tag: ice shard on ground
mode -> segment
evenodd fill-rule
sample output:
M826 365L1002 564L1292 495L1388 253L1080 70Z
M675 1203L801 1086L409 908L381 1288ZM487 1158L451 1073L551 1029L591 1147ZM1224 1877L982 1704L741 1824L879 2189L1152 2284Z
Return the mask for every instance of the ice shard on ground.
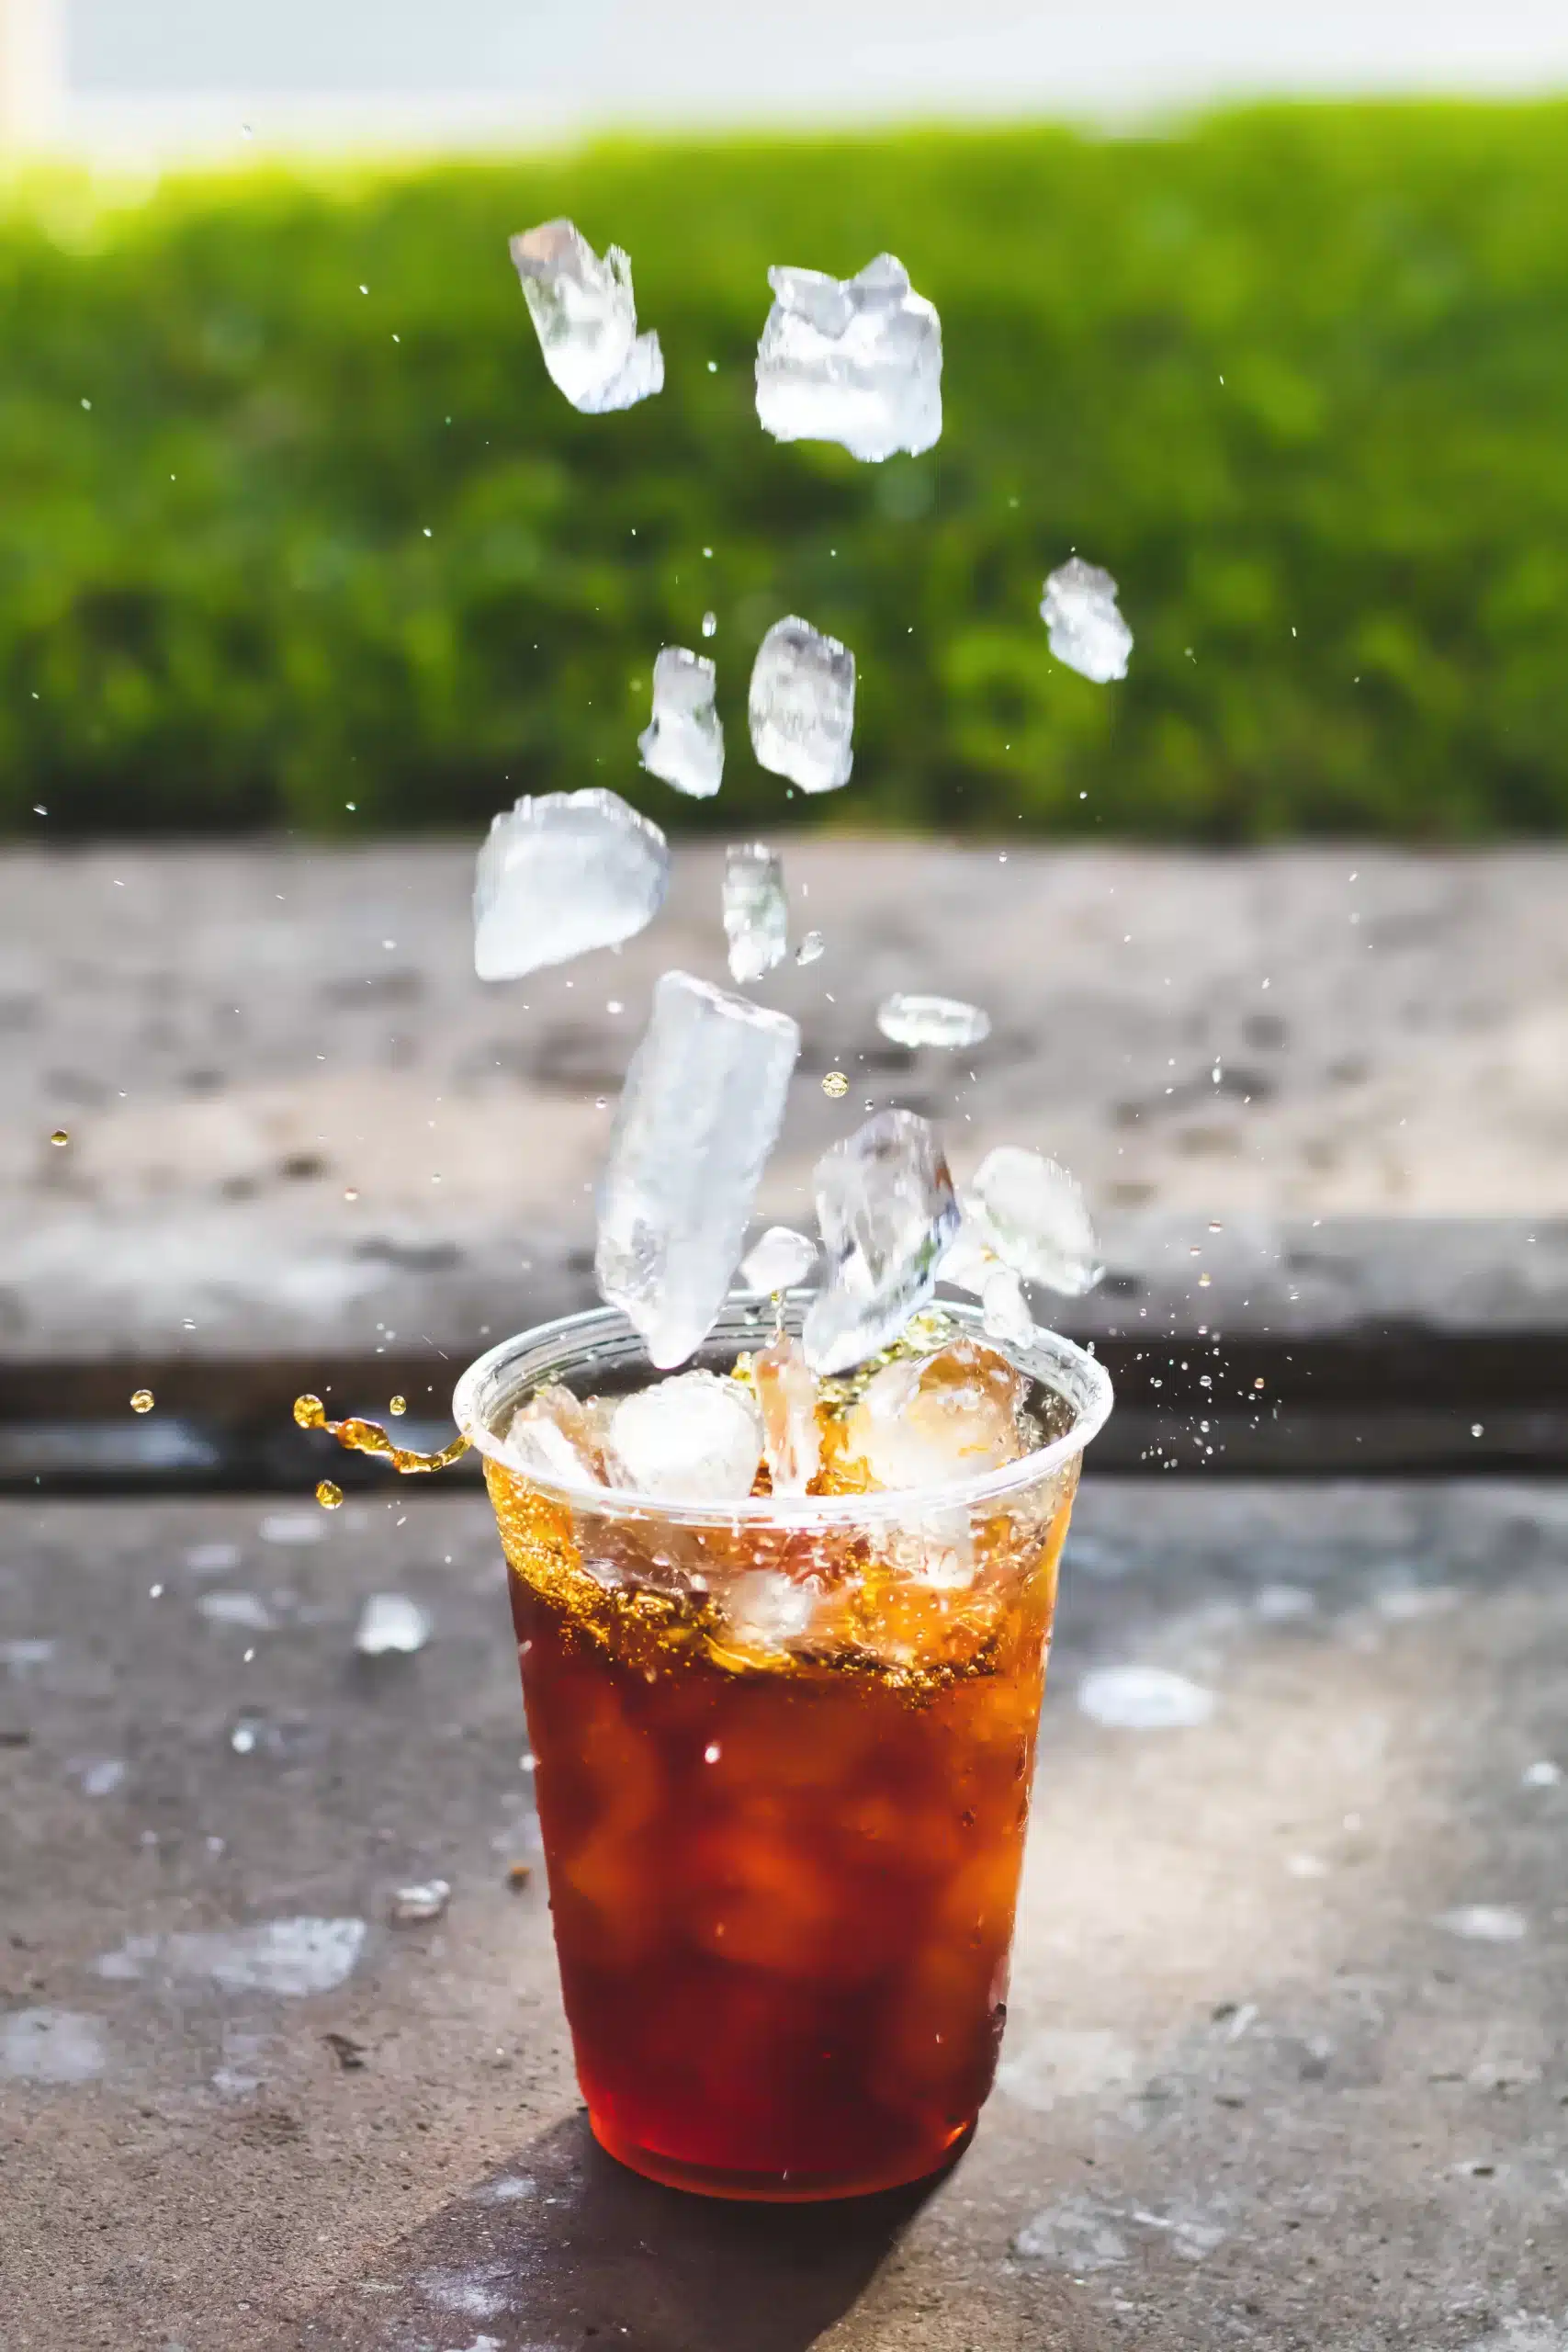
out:
M474 892L475 967L481 979L506 979L604 947L616 945L641 931L660 910L668 886L670 853L664 833L613 792L592 787L577 793L520 797L513 809L498 814L479 854Z
M1117 583L1109 572L1075 557L1048 576L1040 610L1048 630L1050 650L1057 660L1098 684L1126 678L1134 635L1117 607Z
M909 1316L931 1297L941 1260L959 1228L960 1213L941 1141L930 1122L908 1111L894 1109L880 1113L821 1158L815 1171L815 1193L824 1247L831 1271L829 1284L809 1309L803 1334L807 1361L818 1374L845 1371L896 1340Z
M852 773L856 662L848 648L792 615L774 624L761 641L750 683L749 713L753 750L760 764L811 794L838 789L847 783Z
M550 377L570 403L582 413L598 413L627 408L662 389L665 371L659 339L654 332L638 335L629 257L612 244L602 261L569 219L556 219L512 237L510 248Z
M753 984L784 960L787 951L788 907L781 856L761 843L730 845L727 853L722 898L722 910L731 977L740 985Z
M886 999L877 1009L876 1024L883 1035L894 1042L911 1048L931 1046L956 1050L982 1043L991 1033L990 1016L980 1007L942 996L898 992Z
M767 273L775 298L763 329L756 359L757 411L763 427L779 441L817 440L839 443L862 461L881 461L900 451L917 455L933 447L942 433L942 340L939 316L931 303L913 291L905 267L895 256L883 253L848 281L804 267L776 266Z
M645 1339L652 1363L666 1370L685 1362L704 1340L720 1308L741 1255L758 1184L781 1125L801 1035L793 1019L673 970L657 984L649 1023L627 1073L600 1190L596 1272L601 1296L625 1311Z
M1066 1170L1044 1156L1018 1147L999 1147L986 1157L965 1198L966 1213L985 1244L1017 1274L1068 1296L1080 1296L1092 1290L1103 1273L1098 1239L1082 1190Z
M716 666L712 661L682 647L666 647L659 652L654 664L651 720L637 741L642 763L649 772L690 797L708 797L718 792L724 770L724 731L715 707Z

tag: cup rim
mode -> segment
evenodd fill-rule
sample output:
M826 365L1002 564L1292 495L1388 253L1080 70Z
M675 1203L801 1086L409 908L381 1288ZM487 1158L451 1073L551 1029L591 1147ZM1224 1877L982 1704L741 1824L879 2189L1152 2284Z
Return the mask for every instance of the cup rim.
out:
M977 1507L1002 1500L1043 1481L1080 1456L1103 1426L1114 1404L1111 1377L1094 1354L1059 1334L1041 1328L1028 1348L986 1340L1017 1366L1052 1389L1074 1408L1073 1425L1057 1438L998 1469L933 1486L832 1496L750 1496L730 1502L691 1500L630 1488L558 1484L509 1458L505 1441L484 1417L485 1391L510 1369L527 1366L527 1376L515 1384L515 1401L598 1350L607 1365L641 1349L640 1336L621 1309L601 1306L553 1319L494 1343L464 1371L454 1392L453 1415L458 1428L483 1456L517 1474L547 1497L575 1509L592 1505L625 1515L651 1516L685 1526L821 1528ZM766 1344L770 1303L752 1295L731 1294L708 1339L741 1317L762 1319L737 1335L738 1344ZM935 1303L976 1337L985 1337L979 1306L944 1299ZM796 1289L784 1299L785 1317L796 1329L814 1292Z

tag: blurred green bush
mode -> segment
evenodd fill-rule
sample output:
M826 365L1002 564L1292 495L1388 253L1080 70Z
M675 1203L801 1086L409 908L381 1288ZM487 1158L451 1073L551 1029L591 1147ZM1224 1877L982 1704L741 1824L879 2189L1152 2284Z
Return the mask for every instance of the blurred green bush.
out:
M1328 831L1450 840L1568 828L1568 107L1261 108L1209 119L1177 139L1102 141L1053 130L602 148L566 157L319 176L263 172L175 183L132 201L62 178L24 186L0 226L0 823L103 829L474 824L520 790L615 785L662 819L733 826L782 813L786 788L750 761L744 685L761 629L792 609L850 640L862 665L856 777L818 820L1233 841ZM849 272L889 247L943 313L947 430L931 457L865 469L830 447L777 447L755 424L750 368L775 259ZM632 251L642 323L660 331L669 371L665 395L619 417L579 418L547 382L504 243L510 231L560 211ZM682 802L636 763L655 649L699 637L711 608L731 766L716 804ZM1138 644L1127 684L1098 690L1053 664L1037 609L1043 573L1075 547L1117 573Z

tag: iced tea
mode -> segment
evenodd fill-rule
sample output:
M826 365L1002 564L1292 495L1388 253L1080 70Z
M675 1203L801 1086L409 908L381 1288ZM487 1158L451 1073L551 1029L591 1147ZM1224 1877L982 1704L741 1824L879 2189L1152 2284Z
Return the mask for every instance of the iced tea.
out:
M593 2131L605 2148L645 2175L708 2192L792 2199L875 2190L930 2174L966 2138L990 2086L1006 2013L1007 1975L1057 1570L1084 1439L1067 1434L994 1496L868 1495L665 1511L616 1496L563 1498L518 1474L477 1429L507 1557L565 2004Z

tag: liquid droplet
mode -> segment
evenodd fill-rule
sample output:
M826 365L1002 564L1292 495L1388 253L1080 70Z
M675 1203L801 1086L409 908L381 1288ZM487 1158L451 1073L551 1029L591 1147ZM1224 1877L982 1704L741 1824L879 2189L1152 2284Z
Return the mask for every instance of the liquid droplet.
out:
M322 1478L316 1487L316 1498L323 1510L334 1510L342 1505L344 1498L342 1489L333 1482Z
M400 1417L407 1412L407 1399L400 1395L394 1395L389 1401L389 1411L395 1417Z
M358 1189L351 1186L344 1189L344 1195L345 1202L352 1203L356 1202L360 1196Z
M52 1132L51 1138L51 1144L56 1148L64 1148L70 1143L69 1132L61 1127Z
M839 1070L831 1070L821 1080L822 1092L831 1099L842 1099L848 1092L849 1081L846 1074Z
M310 1394L303 1394L296 1398L293 1408L293 1417L298 1426L303 1429L318 1429L325 1426L325 1412L321 1398Z
M130 1399L131 1409L139 1415L147 1413L153 1408L155 1400L153 1394L150 1389L141 1388L133 1392Z
M308 1393L296 1397L292 1415L298 1426L306 1430L326 1430L347 1451L365 1453L389 1461L400 1475L415 1475L434 1472L449 1466L469 1450L471 1441L460 1432L444 1448L430 1453L397 1446L384 1429L375 1422L353 1417L337 1422L328 1419L321 1398ZM392 1399L393 1413L406 1411L406 1398Z

